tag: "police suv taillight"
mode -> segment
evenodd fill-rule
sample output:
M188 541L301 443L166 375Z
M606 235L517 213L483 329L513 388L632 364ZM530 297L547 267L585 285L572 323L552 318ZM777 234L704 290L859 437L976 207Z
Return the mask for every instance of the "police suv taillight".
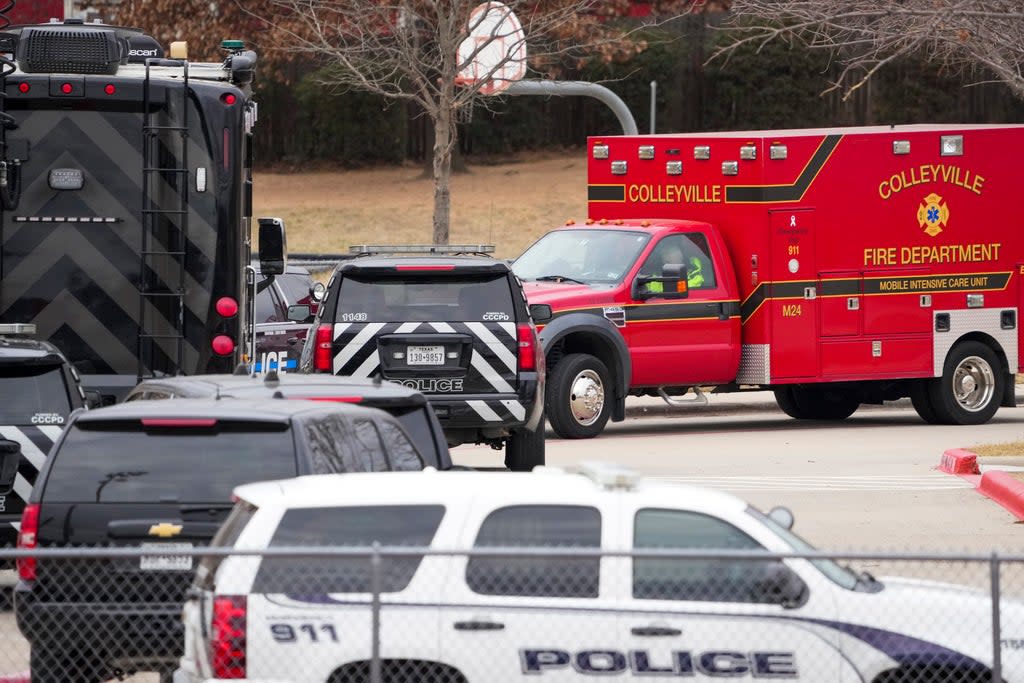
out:
M322 324L317 327L315 339L314 356L314 370L321 371L331 372L333 369L332 357L333 331L333 326L329 324Z
M214 677L218 679L246 679L246 641L247 601L244 595L223 595L214 597L213 603L211 633L211 659Z
M29 550L37 548L38 540L39 504L28 504L23 509L17 543L17 548ZM27 581L36 580L37 561L35 557L18 558L16 562L19 578Z
M537 370L537 341L535 332L533 326L527 323L520 323L517 327L518 355L519 367L521 371L532 370Z

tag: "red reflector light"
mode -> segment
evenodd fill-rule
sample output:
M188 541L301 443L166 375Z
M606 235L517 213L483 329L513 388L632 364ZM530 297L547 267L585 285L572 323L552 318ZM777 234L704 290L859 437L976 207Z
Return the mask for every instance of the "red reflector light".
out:
M233 339L225 335L217 335L211 342L211 347L216 354L224 356L230 355L234 351L235 347Z
M104 88L104 92L108 95L112 95L116 93L116 89L114 85L112 84L107 84Z
M221 316L225 318L230 318L236 315L238 311L238 304L236 300L230 297L222 297L215 303L215 311Z
M23 82L18 85L19 92L24 93L28 93L30 90L30 86L27 82Z
M246 677L246 645L247 611L246 596L231 595L214 597L213 604L211 626L211 658L214 677L218 679L238 679Z
M363 396L347 396L325 397L307 397L293 396L288 398L305 400L329 402L350 403L358 403L363 400Z
M332 325L328 324L323 324L318 326L316 333L314 353L314 367L316 371L333 372L332 346L333 344L333 332Z
M73 86L69 83L65 83L61 85L61 92L65 94L71 94L73 90Z
M528 324L522 323L517 326L518 354L518 358L520 370L536 370L537 365L536 360L536 337L532 327Z
M36 549L38 540L39 504L27 504L24 508L22 514L20 528L17 539L17 548L22 549ZM33 558L19 558L16 562L19 578L30 581L36 579L37 559Z
M211 418L142 418L141 423L146 427L214 427L217 423L217 419Z
M398 265L394 268L399 271L451 271L455 269L454 264L448 264L446 265Z
M225 93L227 94L222 95L222 101L227 105L232 105L236 103L237 99L235 95L230 93Z

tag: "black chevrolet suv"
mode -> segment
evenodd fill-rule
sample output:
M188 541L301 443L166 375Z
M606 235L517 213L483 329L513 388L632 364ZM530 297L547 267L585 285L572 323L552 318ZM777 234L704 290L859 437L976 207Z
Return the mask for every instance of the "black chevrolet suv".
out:
M39 475L21 519L19 548L128 547L152 549L151 555L89 559L19 559L14 604L19 629L31 645L30 666L33 681L97 681L141 669L169 673L182 653L181 606L193 575L193 557L167 554L165 550L207 545L232 507L232 489L241 483L319 473L423 469L423 459L397 420L381 410L336 403L278 399L244 400L173 400L141 401L72 414Z
M21 457L14 478L0 483L0 547L13 547L16 541L18 524L31 488L51 446L60 434L69 414L88 403L77 372L60 351L50 343L33 339L35 325L0 325L0 439L16 442L20 447Z
M341 262L335 269L300 358L300 370L366 378L378 376L409 386L427 395L452 447L464 443L486 443L497 449L505 448L505 465L513 470L528 470L545 463L543 406L544 358L520 282L505 262L481 255L443 255L415 256L383 255L384 248L369 248L364 255ZM308 312L298 305L288 315L298 319Z

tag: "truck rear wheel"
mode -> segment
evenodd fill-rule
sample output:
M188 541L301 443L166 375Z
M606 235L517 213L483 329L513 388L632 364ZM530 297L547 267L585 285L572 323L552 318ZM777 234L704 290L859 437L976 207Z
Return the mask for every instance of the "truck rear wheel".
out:
M508 469L514 471L530 471L536 466L545 465L545 441L544 426L545 422L542 416L537 430L529 430L524 427L512 432L506 440L505 449L505 464Z
M1006 373L992 349L980 342L968 341L955 345L947 357L942 376L929 381L929 394L938 422L944 424L975 425L987 422L996 413L1005 388Z
M797 419L830 420L842 420L853 414L861 404L854 395L827 388L800 386L785 386L774 390L776 400L781 409L788 415Z
M545 412L554 431L559 437L576 439L596 437L603 429L609 418L611 408L609 376L606 366L597 358L588 354L569 354L560 360L548 377Z

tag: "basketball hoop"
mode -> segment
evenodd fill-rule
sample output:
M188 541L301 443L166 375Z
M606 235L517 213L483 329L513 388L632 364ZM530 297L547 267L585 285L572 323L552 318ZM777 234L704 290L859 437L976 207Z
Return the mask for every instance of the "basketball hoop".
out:
M511 9L500 2L491 1L480 4L471 13L468 24L469 35L460 45L457 52L458 63L463 65L456 79L456 84L467 86L477 86L479 94L492 95L502 92L514 82L522 79L526 69L526 47L525 34L520 23Z

